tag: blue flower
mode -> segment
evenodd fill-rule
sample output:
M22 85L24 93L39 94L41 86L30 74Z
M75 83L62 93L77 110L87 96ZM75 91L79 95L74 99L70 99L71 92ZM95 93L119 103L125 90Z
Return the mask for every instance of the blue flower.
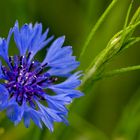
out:
M24 24L20 29L18 23L17 21L12 29L10 29L7 39L3 38L0 38L0 57L3 58L7 65L3 65L0 60L0 77L1 81L3 81L0 85L0 111L6 110L7 117L16 125L23 119L26 127L29 127L31 119L38 127L42 128L43 122L49 130L53 132L53 122L61 122L68 123L67 119L68 111L66 105L70 104L74 98L78 98L84 95L80 91L75 89L79 86L81 82L79 79L81 75L81 71L74 73L72 72L79 66L79 62L77 62L75 56L72 56L72 46L67 46L63 47L64 42L65 38L64 36L58 38L52 42L54 36L48 37L49 28L42 35L42 24L37 23L33 26L32 24ZM14 37L15 44L19 51L19 55L9 56L8 51L11 36L15 36ZM43 48L49 44L47 43L51 43L50 47L47 50L46 56L42 62L35 60L35 54Z

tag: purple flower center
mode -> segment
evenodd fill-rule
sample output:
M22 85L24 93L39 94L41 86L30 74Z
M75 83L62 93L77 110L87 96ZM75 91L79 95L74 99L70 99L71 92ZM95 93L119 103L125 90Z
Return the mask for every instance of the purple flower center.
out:
M44 73L44 68L48 67L47 66L47 62L45 65L41 65L41 63L35 60L31 62L29 62L29 58L31 53L30 53L26 56L19 56L15 55L14 57L10 56L9 59L9 68L5 66L2 66L2 70L6 79L5 85L7 88L9 92L9 97L12 98L14 97L19 105L22 105L24 99L31 107L36 108L35 102L33 101L38 100L45 100L45 91L43 90L43 86L47 87L49 85L53 83L57 80L57 78L51 77L49 73L45 72Z

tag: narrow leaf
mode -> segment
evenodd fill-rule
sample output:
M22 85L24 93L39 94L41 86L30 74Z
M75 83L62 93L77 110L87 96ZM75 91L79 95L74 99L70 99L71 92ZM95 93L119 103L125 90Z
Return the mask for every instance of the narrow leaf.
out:
M102 15L97 22L93 27L86 40L83 47L82 46L82 50L79 57L79 59L80 61L85 52L92 38L101 24L104 20L108 14L115 4L116 4L117 0L113 0L111 3Z

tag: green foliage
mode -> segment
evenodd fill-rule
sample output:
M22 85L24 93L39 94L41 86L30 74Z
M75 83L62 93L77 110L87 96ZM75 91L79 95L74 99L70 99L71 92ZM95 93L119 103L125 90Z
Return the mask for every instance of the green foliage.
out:
M103 73L103 69L108 62L116 55L117 55L123 51L124 49L129 48L132 44L133 46L134 42L140 41L139 38L140 37L133 37L133 32L138 28L136 27L140 25L140 6L137 10L133 16L133 17L127 27L128 16L130 12L130 9L132 4L130 4L130 8L128 10L124 26L123 30L120 31L116 34L114 36L109 42L106 48L102 51L97 56L93 61L87 70L85 75L83 79L83 84L82 86L86 86L84 84L88 84L87 83L91 78L91 81L94 81L94 76L98 75L98 76L102 77L99 75ZM117 73L118 75L118 70ZM110 77L110 74L109 75Z

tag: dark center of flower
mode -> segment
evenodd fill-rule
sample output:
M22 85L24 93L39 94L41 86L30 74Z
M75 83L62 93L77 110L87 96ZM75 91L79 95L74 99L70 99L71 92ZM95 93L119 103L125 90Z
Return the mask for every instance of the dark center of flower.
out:
M44 85L46 87L51 84L57 80L57 78L51 77L49 73L43 71L45 67L46 69L47 63L45 65L41 65L41 63L37 61L28 62L30 61L28 61L31 54L30 52L27 57L25 56L19 56L9 57L9 64L10 68L6 67L7 66L2 66L2 70L7 81L5 83L6 86L9 91L10 97L11 98L13 98L14 97L19 105L22 105L23 101L24 100L29 103L30 106L34 108L35 108L35 105L34 100L38 99L39 100L45 100L44 94L45 96L45 92L43 89Z

